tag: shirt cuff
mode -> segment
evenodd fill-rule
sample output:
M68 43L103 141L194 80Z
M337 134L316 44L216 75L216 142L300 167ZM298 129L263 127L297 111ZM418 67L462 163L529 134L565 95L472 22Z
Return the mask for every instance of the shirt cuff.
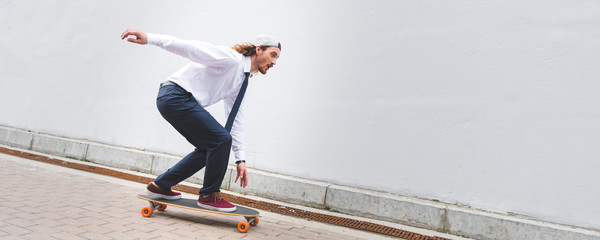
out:
M245 151L243 150L239 150L234 152L236 162L238 160L247 160L245 155Z
M158 45L156 44L160 42L159 39L159 35L151 33L146 33L148 42L147 44L154 45Z

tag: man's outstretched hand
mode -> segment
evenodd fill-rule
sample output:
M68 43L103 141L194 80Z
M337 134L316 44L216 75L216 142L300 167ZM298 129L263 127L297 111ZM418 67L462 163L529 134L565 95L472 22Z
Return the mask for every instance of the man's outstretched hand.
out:
M237 183L238 179L240 180L240 185L243 189L244 188L248 185L248 173L246 169L245 162L240 162L242 163L237 164L236 169L237 167L237 175L235 180L234 183Z
M127 38L127 40L127 41L143 45L148 43L148 39L147 34L139 30L133 29L127 29L122 33L121 38L123 39ZM128 38L130 36L135 36L135 38Z

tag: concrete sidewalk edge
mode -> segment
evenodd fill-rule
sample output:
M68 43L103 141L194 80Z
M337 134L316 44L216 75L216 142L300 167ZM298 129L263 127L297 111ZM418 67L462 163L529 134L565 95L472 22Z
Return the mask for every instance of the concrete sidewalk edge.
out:
M310 207L335 210L342 213L367 217L440 232L477 239L587 239L600 239L600 231L593 229L586 229L574 226L568 226L497 213L492 213L450 204L348 187L257 170L249 169L253 182L252 186L244 189L234 185L231 174L234 170L231 165L222 187L227 190ZM82 161L88 161L106 166L154 175L158 175L178 161L181 157L167 154L109 145L100 143L59 137L0 125L0 144ZM202 184L202 172L187 180L192 183Z

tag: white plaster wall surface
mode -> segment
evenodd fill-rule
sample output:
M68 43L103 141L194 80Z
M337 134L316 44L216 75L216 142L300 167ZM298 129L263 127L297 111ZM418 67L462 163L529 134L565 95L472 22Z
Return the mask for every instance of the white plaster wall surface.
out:
M516 213L548 221L600 229L599 147L600 141L600 82L596 80L600 74L600 3L596 1L315 1L181 1L174 3L151 1L18 1L0 0L0 124L63 136L183 155L193 148L159 116L154 103L158 84L188 61L155 47L133 45L119 39L120 33L127 27L230 46L264 32L277 36L283 43L282 57L268 75L252 79L246 100L248 164L254 168L370 189L467 205L491 211ZM222 105L209 108L217 119L224 121Z

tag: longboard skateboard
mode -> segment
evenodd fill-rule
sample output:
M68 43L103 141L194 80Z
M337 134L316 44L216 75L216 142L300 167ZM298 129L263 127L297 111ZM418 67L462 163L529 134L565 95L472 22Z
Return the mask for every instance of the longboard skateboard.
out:
M146 207L142 208L141 212L142 216L146 217L150 217L155 209L159 211L164 211L167 206L172 206L181 208L194 210L203 212L234 216L242 216L247 220L239 223L237 227L239 232L243 233L247 232L250 226L256 226L259 221L259 212L255 210L248 208L236 205L236 210L233 212L222 212L209 210L201 208L196 204L197 200L193 199L184 198L176 200L158 199L153 199L146 195L138 195L138 199L139 198L143 200L149 201L150 205Z

